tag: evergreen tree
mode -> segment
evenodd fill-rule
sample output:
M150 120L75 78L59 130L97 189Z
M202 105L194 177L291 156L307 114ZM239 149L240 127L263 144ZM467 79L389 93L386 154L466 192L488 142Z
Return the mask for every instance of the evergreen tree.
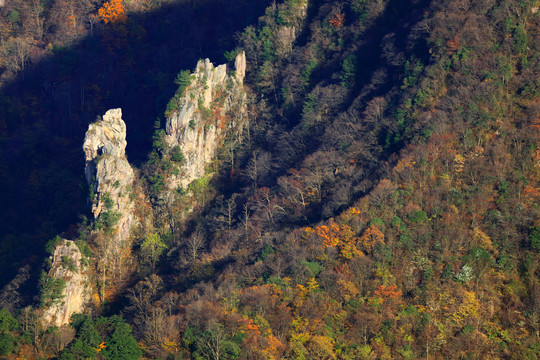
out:
M106 359L115 360L132 360L140 358L142 356L142 352L132 334L132 330L130 325L126 324L122 318L118 316L114 316L111 318L114 329L111 334L107 338L106 343L106 347L103 349L102 354Z

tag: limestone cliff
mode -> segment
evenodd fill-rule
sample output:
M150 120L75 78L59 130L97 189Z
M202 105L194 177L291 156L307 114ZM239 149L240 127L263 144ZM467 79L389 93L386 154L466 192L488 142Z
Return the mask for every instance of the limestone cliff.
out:
M179 187L186 188L192 181L205 176L205 167L214 159L217 150L223 143L226 136L238 131L247 115L246 96L243 84L246 68L246 60L244 52L237 55L235 62L235 72L228 74L226 65L214 66L208 59L199 61L194 72L190 78L190 82L175 105L175 109L167 119L165 142L172 148L179 147L184 157L184 160L178 175L172 175L167 179L169 188L174 189Z
M48 284L55 284L60 280L63 287L61 295L54 299L50 305L45 308L42 319L45 325L61 326L67 324L72 314L83 312L90 296L88 286L87 266L82 265L82 255L74 241L64 240L57 246L54 251L51 268L48 274Z
M83 147L86 162L85 175L90 188L93 212L95 221L103 226L115 226L114 239L117 244L128 239L131 227L134 223L133 208L133 203L130 199L129 194L133 188L134 172L127 160L125 155L126 141L126 126L122 118L121 109L113 109L106 112L101 121L89 125L85 138Z

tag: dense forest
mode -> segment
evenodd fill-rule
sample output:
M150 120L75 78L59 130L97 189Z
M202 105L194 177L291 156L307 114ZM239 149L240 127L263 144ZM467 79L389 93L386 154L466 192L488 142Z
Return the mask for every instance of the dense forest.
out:
M224 0L6 0L0 9L0 355L9 359L538 359L540 356L540 117L538 0L344 0L235 1ZM216 64L227 63L231 69L237 55L245 53L246 114L229 132L224 130L213 162L205 164L205 175L186 186L171 186L187 158L167 142L169 120L180 112L181 99L194 97L198 58L210 58ZM110 108L121 108L127 125L127 157L135 168L130 196L137 221L121 257L111 260L104 251L104 243L116 237L118 215L103 196L106 211L98 218L91 217L96 195L84 180L83 138L88 125ZM82 254L80 265L61 258L67 269L87 268L90 299L84 314L74 314L66 326L47 326L42 316L51 306L63 303L65 280L51 276L52 260L63 238L73 240ZM208 109L199 98L199 116L228 130L233 115L222 116L223 93Z

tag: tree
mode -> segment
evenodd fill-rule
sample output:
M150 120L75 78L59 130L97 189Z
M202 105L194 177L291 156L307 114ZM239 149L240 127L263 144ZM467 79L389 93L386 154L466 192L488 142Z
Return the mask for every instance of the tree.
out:
M141 251L143 256L149 261L151 265L152 273L156 272L155 271L155 266L161 255L168 247L162 240L160 234L149 234L145 236L141 245Z
M56 29L56 33L59 39L69 42L78 39L85 34L86 30L85 24L87 20L92 27L95 20L95 15L88 15L92 8L92 5L89 0L56 0L51 10L51 15L49 19Z
M97 349L101 342L101 338L95 327L95 325L91 318L85 315L75 314L71 319L71 326L77 330L77 338L67 349L63 351L59 360L96 358L98 352Z
M334 15L334 16L329 22L333 27L338 28L342 26L343 25L344 15L340 13L338 13Z
M289 169L289 175L278 178L278 184L280 188L281 195L285 197L286 202L296 206L297 205L301 205L303 211L309 203L308 194L308 190L305 183L301 172L295 169Z
M366 229L362 235L359 240L360 245L367 251L371 251L374 245L378 243L384 243L384 235L375 225L371 225Z
M228 227L229 231L235 222L237 220L235 220L233 215L235 214L237 205L235 201L235 194L233 194L225 203L225 208L221 212L225 215Z
M101 353L106 359L113 360L133 360L138 359L142 356L142 352L132 334L132 330L130 325L126 324L122 318L118 316L113 316L111 322L114 327L114 329L110 335L106 338L106 346Z
M4 57L4 64L8 70L15 73L21 71L25 70L27 64L30 57L30 53L31 49L32 39L30 38L16 37L18 38L9 38L3 45L0 49L0 54L3 59Z
M30 265L26 265L19 269L18 273L0 292L0 308L5 308L11 311L15 310L21 301L21 297L19 292L19 288L29 279L30 275Z
M25 3L25 8L23 22L23 26L27 34L32 37L32 39L38 42L42 40L44 33L44 19L43 14L44 12L43 1L37 0L30 0Z
M112 24L119 23L125 23L127 18L125 14L125 11L122 0L111 0L111 1L104 3L102 7L98 11L98 16L103 20L105 24L112 23Z
M165 311L160 307L155 304L163 285L163 280L158 276L154 274L140 282L131 290L128 296L130 303L129 311L133 313L135 328L139 336L143 336L149 343L156 344L163 340L165 328L163 327L165 315Z
M330 247L337 247L339 250L342 257L346 259L351 259L357 256L363 255L363 253L356 247L358 240L350 226L345 224L341 225L331 221L329 225L321 225L313 229L309 227L305 230L307 234L314 233L322 240L322 245L327 248Z
M127 18L123 4L123 0L112 0L105 3L98 11L98 17L106 24L111 25L110 31L104 32L102 40L106 45L110 52L114 53L117 50L124 48L128 40L128 31L126 25Z
M7 309L4 308L0 310L0 355L4 356L10 354L15 348L15 337L10 333L18 327L18 323L16 319L13 318L11 314Z
M252 158L251 158L245 171L246 176L252 181L254 191L258 186L260 179L267 175L270 170L271 162L271 157L270 153L266 152L262 152L256 149L252 154Z
M200 253L203 249L206 241L204 235L201 231L197 230L190 236L186 242L188 262L193 264L197 259Z
M277 197L270 193L270 189L266 187L261 188L257 189L253 197L254 204L253 208L258 212L258 216L259 220L265 219L266 224L274 224L277 218L285 213L285 211L279 204Z
M236 359L240 352L240 348L237 343L233 341L228 335L223 325L213 322L208 325L208 330L203 333L198 342L198 349L205 359L219 360L226 359Z

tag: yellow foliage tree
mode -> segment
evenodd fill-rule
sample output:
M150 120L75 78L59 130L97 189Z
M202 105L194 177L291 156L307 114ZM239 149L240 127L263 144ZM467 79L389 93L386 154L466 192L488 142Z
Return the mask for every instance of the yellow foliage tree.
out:
M473 292L466 291L464 295L461 303L457 310L450 314L450 318L452 322L459 326L465 325L468 321L478 319L480 311L480 303L476 296Z
M472 232L473 241L475 245L476 246L481 247L489 251L495 251L495 249L489 236L484 233L480 228L476 227L475 227Z
M355 285L351 282L343 279L341 279L337 281L337 285L339 286L339 293L346 303L347 302L358 295L359 295L359 291Z

